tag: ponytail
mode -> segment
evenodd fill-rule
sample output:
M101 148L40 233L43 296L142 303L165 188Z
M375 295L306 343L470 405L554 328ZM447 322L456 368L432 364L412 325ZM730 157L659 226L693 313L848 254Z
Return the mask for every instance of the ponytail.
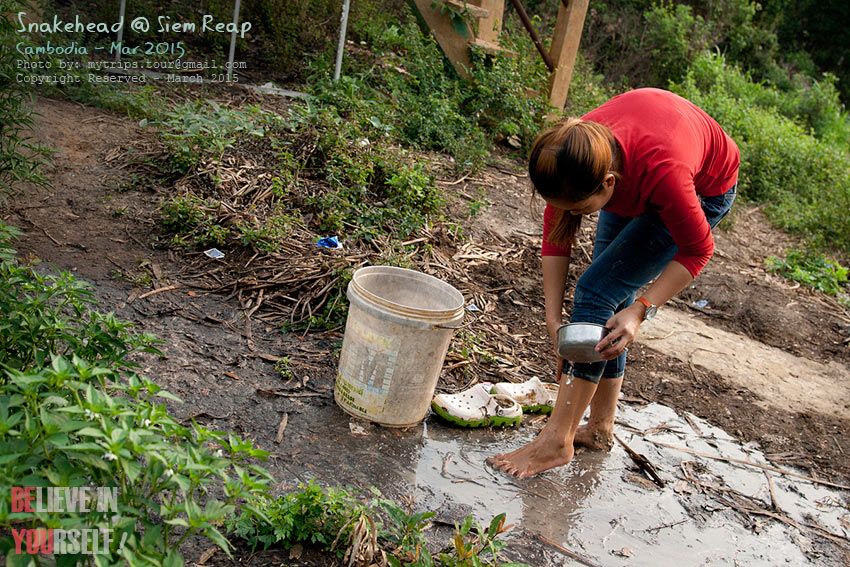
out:
M616 148L616 141L610 129L600 124L575 118L571 118L544 132L537 137L532 146L529 159L529 176L536 192L543 197L564 199L571 202L579 202L591 196L599 190L606 175L612 170ZM563 247L572 244L580 227L582 215L573 215L561 210L548 234L548 243Z

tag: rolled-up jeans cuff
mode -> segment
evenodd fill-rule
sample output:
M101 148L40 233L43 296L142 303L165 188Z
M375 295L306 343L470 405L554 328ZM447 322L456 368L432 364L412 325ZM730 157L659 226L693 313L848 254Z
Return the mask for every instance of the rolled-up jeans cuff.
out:
M562 374L590 381L598 384L601 379L618 379L624 376L626 357L625 352L618 357L612 360L593 363L579 363L573 364L566 360L563 361Z
M573 377L589 381L593 383L598 384L602 376L606 363L605 361L592 363L577 363L573 364L565 360L562 369L563 374Z
M604 375L600 378L604 380L607 379L616 379L623 378L624 376L624 372L622 372L616 375Z
M615 379L623 377L625 369L628 350L627 348L616 358L608 361L602 373L602 379Z

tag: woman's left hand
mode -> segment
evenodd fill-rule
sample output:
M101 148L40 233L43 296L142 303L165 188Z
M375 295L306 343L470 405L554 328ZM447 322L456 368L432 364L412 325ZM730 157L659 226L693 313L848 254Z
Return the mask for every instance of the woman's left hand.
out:
M606 323L609 333L596 345L595 350L600 353L601 357L605 360L613 359L620 355L624 350L634 342L639 327L643 319L643 305L635 303L612 316Z

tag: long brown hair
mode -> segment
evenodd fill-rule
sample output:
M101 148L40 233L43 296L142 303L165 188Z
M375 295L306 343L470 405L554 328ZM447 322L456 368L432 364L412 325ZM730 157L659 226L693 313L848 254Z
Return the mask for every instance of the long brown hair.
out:
M582 201L600 190L606 175L612 172L617 143L609 128L601 124L576 118L571 118L545 131L537 137L532 146L529 161L529 175L536 192L543 197L560 198L572 202ZM548 235L548 241L555 245L565 247L573 243L581 223L582 215L574 215L561 211Z

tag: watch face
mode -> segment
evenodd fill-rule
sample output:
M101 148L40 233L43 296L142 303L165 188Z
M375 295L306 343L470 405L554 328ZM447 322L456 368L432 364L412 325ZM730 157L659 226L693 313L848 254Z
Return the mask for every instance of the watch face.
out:
M656 314L657 312L657 306L653 305L651 305L646 311L645 313L644 320L649 320L653 318Z

